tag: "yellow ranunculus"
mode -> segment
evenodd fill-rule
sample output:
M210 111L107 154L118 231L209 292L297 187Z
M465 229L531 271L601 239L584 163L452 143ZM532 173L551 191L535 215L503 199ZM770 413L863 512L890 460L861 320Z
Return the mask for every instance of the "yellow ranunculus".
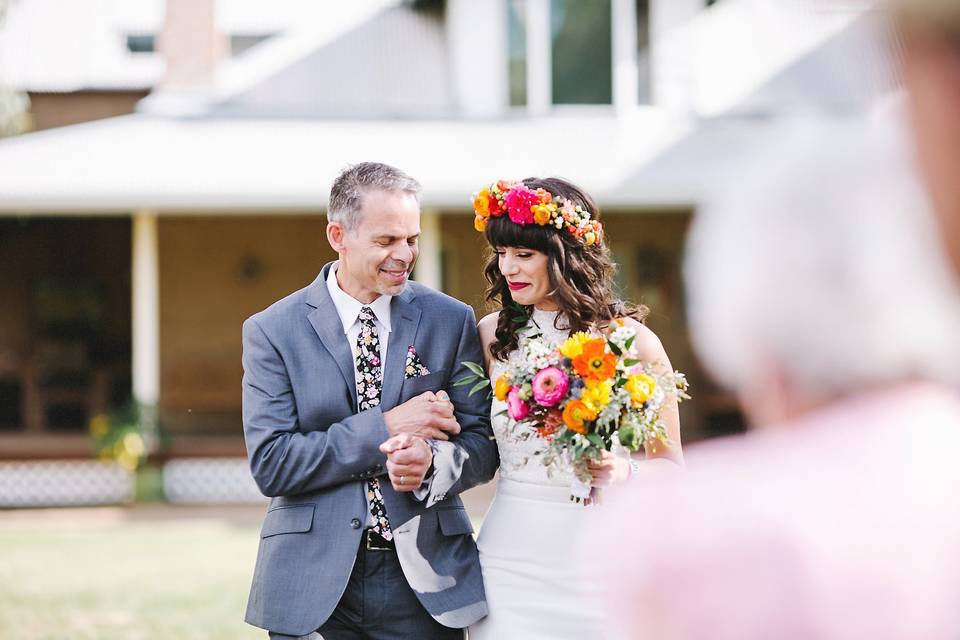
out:
M486 229L488 219L484 217L477 215L475 217L474 224L475 230L482 233Z
M535 205L531 208L534 214L534 221L540 226L548 224L557 208L555 204L550 203L546 204Z
M652 377L646 374L638 374L629 376L624 388L630 393L632 401L638 405L644 403L652 397L656 387L656 382Z
M490 192L488 188L483 188L475 197L473 203L475 214L479 217L486 218L490 216L489 203Z
M580 400L593 412L598 413L609 404L612 385L612 381L608 380L601 382L593 380L587 380L585 388Z
M572 360L582 354L584 344L593 338L588 333L582 332L577 332L569 337L559 348L560 351L563 356Z
M494 394L498 401L505 401L511 387L508 376L507 374L503 374L496 379Z

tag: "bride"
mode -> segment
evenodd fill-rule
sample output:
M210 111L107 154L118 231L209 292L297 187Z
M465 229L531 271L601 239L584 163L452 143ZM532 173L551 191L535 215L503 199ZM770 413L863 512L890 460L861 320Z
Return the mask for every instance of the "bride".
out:
M475 198L475 227L483 233L493 251L484 273L489 283L487 298L501 308L478 322L489 379L496 380L524 339L536 334L558 344L575 331L604 330L619 320L638 331L633 350L639 360L670 371L671 366L658 337L640 322L644 311L615 298L612 288L613 267L596 206L588 194L563 179L527 179L520 183L499 182L481 191ZM469 628L470 640L605 638L605 625L594 602L598 585L586 581L576 567L594 545L622 544L629 553L629 531L611 531L609 540L584 540L580 531L598 508L570 501L571 469L549 475L535 453L544 444L536 438L520 439L511 434L512 422L505 412L506 403L494 398L491 418L501 458L499 488L479 534L478 545L490 615ZM644 456L605 452L601 462L591 466L594 487L638 479L657 465L682 465L678 411L675 400L665 408L664 417L670 441L648 446Z

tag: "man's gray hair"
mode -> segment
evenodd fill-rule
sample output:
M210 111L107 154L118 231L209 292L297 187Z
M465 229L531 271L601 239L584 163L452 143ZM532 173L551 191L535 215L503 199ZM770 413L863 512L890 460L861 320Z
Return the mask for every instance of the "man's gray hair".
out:
M798 397L816 401L917 378L952 382L957 377L960 298L940 247L926 197L912 168L901 135L880 124L807 125L781 132L759 155L759 161L737 171L747 179L737 180L696 214L687 246L686 274L692 334L701 357L716 379L741 392L770 365L780 370Z
M338 223L348 230L354 230L360 225L363 194L370 190L399 191L408 193L416 197L418 204L420 200L421 184L401 170L386 164L374 162L362 162L348 167L341 172L334 182L330 192L327 215L328 221Z

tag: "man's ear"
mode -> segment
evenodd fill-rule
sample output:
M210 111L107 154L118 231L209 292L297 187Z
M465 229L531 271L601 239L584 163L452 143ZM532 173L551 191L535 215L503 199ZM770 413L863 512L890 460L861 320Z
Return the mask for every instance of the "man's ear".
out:
M333 250L337 253L342 253L344 246L343 238L346 233L346 231L340 223L334 222L328 222L326 229L326 233L328 242Z

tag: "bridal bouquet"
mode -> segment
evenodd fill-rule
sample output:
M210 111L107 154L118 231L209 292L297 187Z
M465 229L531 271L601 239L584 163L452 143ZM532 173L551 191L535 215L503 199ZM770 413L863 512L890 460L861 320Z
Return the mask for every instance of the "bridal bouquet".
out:
M687 399L687 381L681 372L660 373L654 365L645 365L631 356L630 351L636 336L635 330L621 324L607 335L578 331L560 345L551 345L538 335L525 340L507 363L507 370L492 384L495 397L507 405L506 412L513 421L512 435L520 438L537 437L547 442L541 462L551 470L571 466L576 476L571 489L572 499L581 500L590 497L591 476L587 463L600 460L601 452L613 450L616 442L629 452L638 451L645 443L670 442L661 414L668 398ZM476 377L483 376L483 368L470 366ZM478 390L488 383L480 382L473 389Z

